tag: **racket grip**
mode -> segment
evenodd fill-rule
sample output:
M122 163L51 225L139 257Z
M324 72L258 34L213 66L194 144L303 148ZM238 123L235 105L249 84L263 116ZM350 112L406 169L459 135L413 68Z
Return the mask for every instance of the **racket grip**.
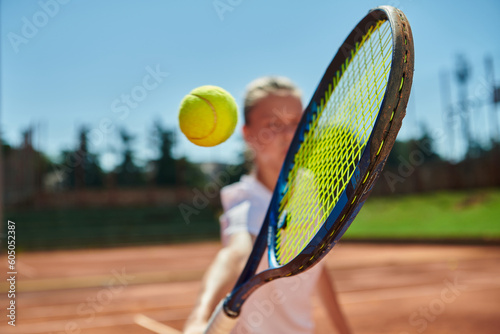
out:
M224 310L223 307L224 299L218 305L212 314L211 318L210 318L208 326L204 333L205 334L229 334L236 325L238 319L236 318L229 317Z

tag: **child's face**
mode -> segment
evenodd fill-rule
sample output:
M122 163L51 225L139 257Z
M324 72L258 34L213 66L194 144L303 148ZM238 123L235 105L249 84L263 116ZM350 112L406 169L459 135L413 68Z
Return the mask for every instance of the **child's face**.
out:
M260 170L265 169L277 177L283 162L297 126L302 115L302 104L299 98L291 95L270 95L258 101L251 111L248 116L248 123L243 128L244 139L255 153L255 162Z

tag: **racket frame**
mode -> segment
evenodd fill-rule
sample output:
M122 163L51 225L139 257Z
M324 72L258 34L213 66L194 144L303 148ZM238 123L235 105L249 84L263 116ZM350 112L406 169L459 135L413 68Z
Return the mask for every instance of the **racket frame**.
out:
M414 52L411 28L406 17L399 9L389 6L381 6L371 10L358 24L345 40L327 69L301 119L282 167L274 193L264 221L246 265L232 291L225 299L222 306L224 311L229 317L236 318L239 314L243 302L261 285L278 278L295 275L310 268L326 255L342 236L355 218L371 191L385 164L405 115L413 77L413 66ZM280 265L277 260L274 247L278 218L276 215L289 170L293 164L294 155L298 150L314 114L318 109L332 78L350 56L356 45L371 27L381 20L388 20L391 26L392 40L392 63L385 94L372 132L360 159L352 176L325 223L307 245L295 258L285 265ZM255 274L266 249L268 249L269 268L259 273Z

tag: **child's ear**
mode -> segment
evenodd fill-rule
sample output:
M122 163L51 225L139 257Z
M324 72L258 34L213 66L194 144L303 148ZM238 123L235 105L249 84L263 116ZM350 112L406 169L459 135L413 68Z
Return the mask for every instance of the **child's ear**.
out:
M247 124L243 125L242 130L243 137L246 143L251 150L255 152L259 150L260 148L258 141L255 134Z
M243 137L246 143L249 144L251 143L251 140L250 131L247 125L245 123L242 128Z
M245 123L242 128L243 137L246 143L251 150L254 150L258 149L258 145L256 145L256 139L254 134L253 136L251 129Z

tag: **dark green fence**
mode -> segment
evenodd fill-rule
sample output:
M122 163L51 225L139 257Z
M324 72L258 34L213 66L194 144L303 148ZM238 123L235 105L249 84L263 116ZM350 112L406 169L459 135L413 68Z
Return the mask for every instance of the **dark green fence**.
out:
M143 207L109 208L63 209L25 210L7 211L4 215L4 220L13 220L16 224L16 243L18 251L29 250L42 250L105 247L172 243L203 240L216 240L219 234L218 215L213 208L207 207L190 216L189 223L185 221L178 207L174 206L171 207ZM6 224L3 224L3 236L6 236Z

